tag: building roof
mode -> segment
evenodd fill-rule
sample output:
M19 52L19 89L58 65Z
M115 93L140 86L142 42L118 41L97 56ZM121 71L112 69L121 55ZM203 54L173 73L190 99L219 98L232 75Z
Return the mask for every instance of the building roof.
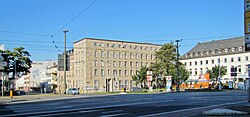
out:
M126 41L118 40L104 39L90 38L84 38L82 39L81 39L73 43L74 44L83 40L89 39L90 40L104 41L108 41L111 42L109 41L116 42L121 42L128 43L139 44L152 45L159 46L163 46L159 44L148 43L138 42L134 42Z
M188 58L198 58L207 56L211 56L211 54L216 55L239 53L245 52L245 48L244 50L245 45L244 41L244 37L235 37L227 39L219 40L214 41L214 40L209 42L199 43L189 51L185 54L184 53L183 59ZM203 56L196 56L188 57L186 56L191 54L199 54ZM237 48L240 48L241 46L242 51L238 51ZM235 48L235 50L232 50L232 48ZM209 52L208 53L208 54L205 53ZM227 48L227 52L226 50Z

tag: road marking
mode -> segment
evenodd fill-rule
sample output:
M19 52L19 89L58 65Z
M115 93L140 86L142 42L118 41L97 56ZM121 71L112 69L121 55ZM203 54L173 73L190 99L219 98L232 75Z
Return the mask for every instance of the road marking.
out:
M101 117L111 117L123 115L127 114L129 113L121 113L117 114L107 115L98 116Z
M147 117L154 116L158 116L166 114L176 113L185 111L189 111L205 108L215 107L219 106L232 105L242 103L249 102L247 101L243 101L239 102L231 103L220 104L207 106L201 107L191 108L179 110L166 112L152 114L144 115L138 117Z
M103 114L113 113L122 112L124 110L114 110L116 111L112 111L100 112Z
M64 113L74 111L86 110L97 109L103 108L116 107L122 106L137 105L145 104L156 103L161 103L166 102L173 101L175 100L164 100L162 101L145 102L139 102L133 103L123 104L119 104L109 105L96 107L82 108L73 109L61 110L54 110L53 112L53 110L42 112L36 112L22 113L18 114L6 115L2 115L6 117L13 116L20 116L35 115L47 114L54 113Z
M53 114L41 115L29 116L32 117L41 117L52 116L63 115L67 114L80 113L86 113L91 112L102 111L103 109L99 110L92 110L84 111L80 111L69 113L59 113Z
M169 106L169 104L164 104L162 105L158 105L154 107L158 107Z

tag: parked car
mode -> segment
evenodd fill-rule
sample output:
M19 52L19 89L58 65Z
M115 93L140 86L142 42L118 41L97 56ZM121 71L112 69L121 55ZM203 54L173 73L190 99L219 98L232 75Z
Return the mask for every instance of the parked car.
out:
M130 91L141 91L141 88L139 87L131 87Z
M16 90L17 94L20 95L25 95L27 93L25 91L21 90Z
M76 88L69 88L67 92L68 96L70 94L74 95L77 94L79 95L79 90Z

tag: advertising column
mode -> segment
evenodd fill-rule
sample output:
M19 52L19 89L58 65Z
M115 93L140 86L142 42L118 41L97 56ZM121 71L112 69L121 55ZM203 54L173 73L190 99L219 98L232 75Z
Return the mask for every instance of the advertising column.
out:
M149 90L150 91L152 92L153 91L151 83L152 79L152 71L147 71L147 78Z

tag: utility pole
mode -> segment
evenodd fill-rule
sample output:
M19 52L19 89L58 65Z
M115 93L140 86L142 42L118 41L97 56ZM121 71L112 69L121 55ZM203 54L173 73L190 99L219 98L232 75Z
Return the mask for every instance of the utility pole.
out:
M66 50L66 33L70 31L67 30L62 31L64 32L64 94L66 94L67 85L66 80L66 53L67 55Z
M177 91L179 91L180 80L180 76L179 65L179 42L182 40L178 40L174 41L177 43L177 49L176 47L177 51L177 61L176 59L177 63L176 61L177 73L177 84L178 82L177 87Z

